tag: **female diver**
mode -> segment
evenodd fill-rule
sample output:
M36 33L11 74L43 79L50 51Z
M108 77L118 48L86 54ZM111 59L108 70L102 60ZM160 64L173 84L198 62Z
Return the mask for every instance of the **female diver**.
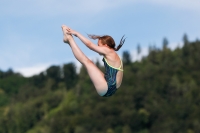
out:
M125 39L122 38L118 47L116 49L115 47L115 43L112 37L107 35L104 36L88 35L90 39L98 39L98 46L93 43L78 32L64 25L62 25L63 34L64 36L63 40L64 42L69 44L75 57L86 69L89 75L89 76L95 87L97 92L100 96L107 97L113 95L120 86L122 82L123 76L123 65L121 60L118 55L115 51L118 51L124 43ZM87 56L83 53L75 42L72 35L76 36L77 37L90 49L98 53L103 56L103 60L105 68L105 76L102 72Z

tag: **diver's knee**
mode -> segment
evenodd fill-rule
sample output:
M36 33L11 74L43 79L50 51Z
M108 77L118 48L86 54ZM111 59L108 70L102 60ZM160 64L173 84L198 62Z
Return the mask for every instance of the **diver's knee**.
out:
M102 97L107 93L108 89L100 89L102 90L97 90L98 95Z

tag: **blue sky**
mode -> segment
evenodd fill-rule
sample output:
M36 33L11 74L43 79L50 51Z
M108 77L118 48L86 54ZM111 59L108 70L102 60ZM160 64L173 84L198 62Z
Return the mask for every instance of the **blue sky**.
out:
M198 38L200 38L200 0L139 0L124 0L122 1L116 0L62 0L58 1L54 0L16 0L1 0L0 5L0 57L0 69L5 71L11 68L16 72L20 72L25 76L31 76L45 70L52 65L63 65L64 63L75 62L79 67L80 65L74 58L70 48L62 42L62 36L61 25L65 24L85 35L87 33L101 35L111 35L115 40L117 45L124 34L128 37L125 43L118 53L121 57L123 51L128 50L133 55L133 59L136 59L136 50L137 44L140 44L142 48L142 55L147 54L148 46L154 44L158 47L162 47L162 41L165 36L168 40L171 48L177 47L182 45L182 38L184 33L186 33L190 41L194 41ZM96 53L90 50L75 37L76 42L88 57L93 60L102 58Z

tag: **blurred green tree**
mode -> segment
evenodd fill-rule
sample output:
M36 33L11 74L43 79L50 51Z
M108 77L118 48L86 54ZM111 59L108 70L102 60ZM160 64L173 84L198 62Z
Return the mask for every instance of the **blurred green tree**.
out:
M63 78L66 85L67 89L69 89L75 86L78 80L78 75L76 71L76 67L74 63L67 63L69 64L65 64L63 67L63 72L64 78Z
M129 65L132 61L131 62L132 59L130 54L129 51L123 51L122 58L123 62L125 65Z

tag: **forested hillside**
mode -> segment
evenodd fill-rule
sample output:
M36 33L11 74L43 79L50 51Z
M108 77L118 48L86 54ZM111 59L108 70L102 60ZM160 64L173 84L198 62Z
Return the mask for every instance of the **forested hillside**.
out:
M183 47L172 50L167 47L167 39L163 43L163 48L161 49L151 46L149 49L149 55L140 61L132 62L129 51L123 51L124 73L124 78L121 86L114 96L106 98L98 96L91 82L85 69L81 68L80 73L76 73L76 66L72 63L65 64L64 66L51 66L46 71L27 79L18 73L14 73L11 69L7 71L0 71L0 133L199 133L200 131L200 53L200 41L190 42L185 38ZM103 70L104 70L98 61L96 64Z

